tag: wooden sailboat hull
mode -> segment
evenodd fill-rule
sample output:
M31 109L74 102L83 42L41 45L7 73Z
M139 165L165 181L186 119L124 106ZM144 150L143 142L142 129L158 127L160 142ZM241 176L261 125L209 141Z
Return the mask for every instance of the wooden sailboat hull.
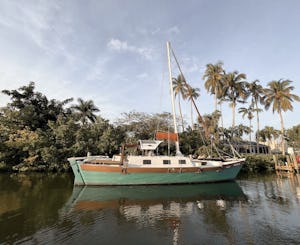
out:
M110 185L108 186L117 185L140 185L173 184L198 183L208 183L234 180L242 167L242 162L237 162L233 164L229 164L222 167L200 168L201 167L163 168L135 168L131 167L125 168L123 166L115 165L116 166L107 165L87 164L71 158L69 160L75 177L74 181L74 185Z

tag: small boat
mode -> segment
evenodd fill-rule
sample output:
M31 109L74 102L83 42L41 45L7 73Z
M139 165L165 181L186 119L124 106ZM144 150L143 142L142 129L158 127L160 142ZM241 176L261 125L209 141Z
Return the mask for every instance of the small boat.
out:
M239 157L235 158L203 159L194 159L191 157L183 156L180 151L175 111L170 60L170 50L169 43L167 43L168 58L169 66L169 74L171 95L174 129L175 133L165 132L157 132L154 140L140 140L137 146L142 155L124 155L126 145L122 146L121 154L109 158L102 156L72 157L68 159L72 168L75 177L74 181L74 185L149 185L197 183L207 183L234 180L239 172L245 159ZM157 152L158 147L164 139L174 141L176 148L176 156L164 155L158 155Z

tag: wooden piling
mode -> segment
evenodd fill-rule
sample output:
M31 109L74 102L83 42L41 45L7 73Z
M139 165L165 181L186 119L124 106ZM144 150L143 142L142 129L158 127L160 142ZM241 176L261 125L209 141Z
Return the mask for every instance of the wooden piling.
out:
M299 168L295 155L291 154L292 155L286 155L286 159L287 161L283 163L283 164L279 162L278 157L278 155L273 155L274 165L275 163L275 169L276 173L278 173L282 171L290 173L299 173Z

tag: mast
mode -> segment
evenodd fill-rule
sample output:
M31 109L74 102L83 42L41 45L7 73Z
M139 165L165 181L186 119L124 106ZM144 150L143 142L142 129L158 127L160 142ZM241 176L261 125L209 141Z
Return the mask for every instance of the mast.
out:
M167 42L167 51L168 61L169 75L170 91L171 95L172 111L173 117L174 131L178 136L178 132L176 118L175 106L174 99L174 93L173 89L172 74L171 66L170 53L170 44L171 43ZM179 137L177 137L177 141L175 141L176 151L176 155L182 155L181 151L180 153L179 141Z

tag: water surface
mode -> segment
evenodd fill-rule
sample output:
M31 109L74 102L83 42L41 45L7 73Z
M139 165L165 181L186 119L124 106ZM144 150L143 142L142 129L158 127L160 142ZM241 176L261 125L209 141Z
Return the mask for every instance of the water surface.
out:
M72 175L46 174L17 175L0 174L0 244L7 244L178 244L299 244L300 238L300 179L298 175L292 178L280 178L275 175L263 177L254 177L233 182L216 184L159 186L115 187L73 187Z

